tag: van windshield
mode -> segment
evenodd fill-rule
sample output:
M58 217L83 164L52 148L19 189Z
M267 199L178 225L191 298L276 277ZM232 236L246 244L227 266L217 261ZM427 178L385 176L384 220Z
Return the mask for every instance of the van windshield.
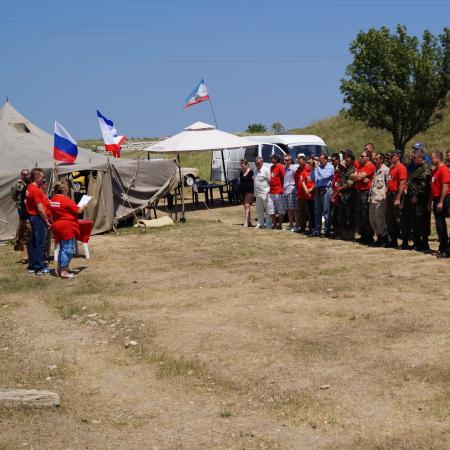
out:
M303 154L307 157L318 157L322 152L328 155L328 151L326 146L322 145L293 145L289 147L289 152L291 156L294 161L296 160L298 154Z

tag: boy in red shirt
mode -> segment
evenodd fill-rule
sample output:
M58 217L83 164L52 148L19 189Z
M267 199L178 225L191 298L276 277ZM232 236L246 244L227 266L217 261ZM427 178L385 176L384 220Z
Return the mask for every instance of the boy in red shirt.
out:
M436 254L437 257L444 258L450 257L450 243L448 235L446 220L448 209L448 193L450 181L450 172L446 165L443 162L443 152L432 152L432 163L435 168L432 179L431 188L431 199L435 220L437 233L439 238L439 250Z
M272 218L272 228L281 230L283 220L286 210L285 200L283 194L284 190L283 188L285 168L281 163L280 157L274 154L272 157L272 165L270 171L270 191L268 201L268 212Z
M45 193L41 190L41 186L46 182L44 171L38 167L31 170L31 182L27 188L25 203L31 227L31 235L29 245L29 265L28 269L30 274L44 275L50 272L45 263L45 249L47 234L50 227L50 223L45 211L45 206L48 199Z
M375 166L371 161L370 156L368 151L363 151L360 156L359 164L356 168L354 173L350 177L355 183L354 185L357 193L356 212L355 222L360 235L361 236L359 242L366 245L373 245L373 231L370 224L369 213L369 194L374 174L376 170Z
M400 222L404 192L406 187L407 179L407 170L400 160L402 152L398 151L387 153L387 161L390 168L388 176L387 195L387 202L386 221L390 237L390 241L382 246L393 248L398 248L398 240L400 236Z

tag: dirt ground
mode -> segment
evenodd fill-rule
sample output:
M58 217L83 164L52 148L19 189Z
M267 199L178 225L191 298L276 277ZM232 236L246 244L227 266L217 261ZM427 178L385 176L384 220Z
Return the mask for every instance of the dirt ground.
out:
M449 262L421 254L388 249L370 249L353 243L307 238L293 233L241 228L241 206L189 212L186 224L141 233L135 230L93 237L90 244L92 259L76 258L72 266L82 271L73 281L27 275L9 245L0 248L0 387L44 388L61 394L61 407L53 410L0 408L0 449L450 449L450 399ZM125 348L130 339L138 344Z

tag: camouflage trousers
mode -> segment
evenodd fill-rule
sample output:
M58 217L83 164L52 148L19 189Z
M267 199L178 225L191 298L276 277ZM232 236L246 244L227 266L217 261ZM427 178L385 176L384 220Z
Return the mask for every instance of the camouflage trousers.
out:
M431 212L428 207L428 198L425 196L418 196L417 203L412 203L412 198L408 198L407 207L404 208L404 215L407 216L407 224L415 245L419 247L428 247L428 240L431 230Z
M31 227L28 219L20 220L16 233L14 245L14 251L23 251L25 247L27 247L29 243L30 239L31 231Z

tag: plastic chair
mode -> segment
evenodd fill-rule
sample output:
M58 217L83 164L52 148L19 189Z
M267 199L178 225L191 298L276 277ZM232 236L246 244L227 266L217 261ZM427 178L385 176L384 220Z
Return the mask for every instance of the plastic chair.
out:
M208 191L203 187L209 184L206 180L198 179L196 179L193 184L192 187L192 203L196 205L197 206L199 205L198 194L202 192L205 196L205 200L207 204L208 202Z
M240 201L239 180L240 179L235 178L230 181L230 188L228 192L228 196L230 204L231 203L239 203Z

